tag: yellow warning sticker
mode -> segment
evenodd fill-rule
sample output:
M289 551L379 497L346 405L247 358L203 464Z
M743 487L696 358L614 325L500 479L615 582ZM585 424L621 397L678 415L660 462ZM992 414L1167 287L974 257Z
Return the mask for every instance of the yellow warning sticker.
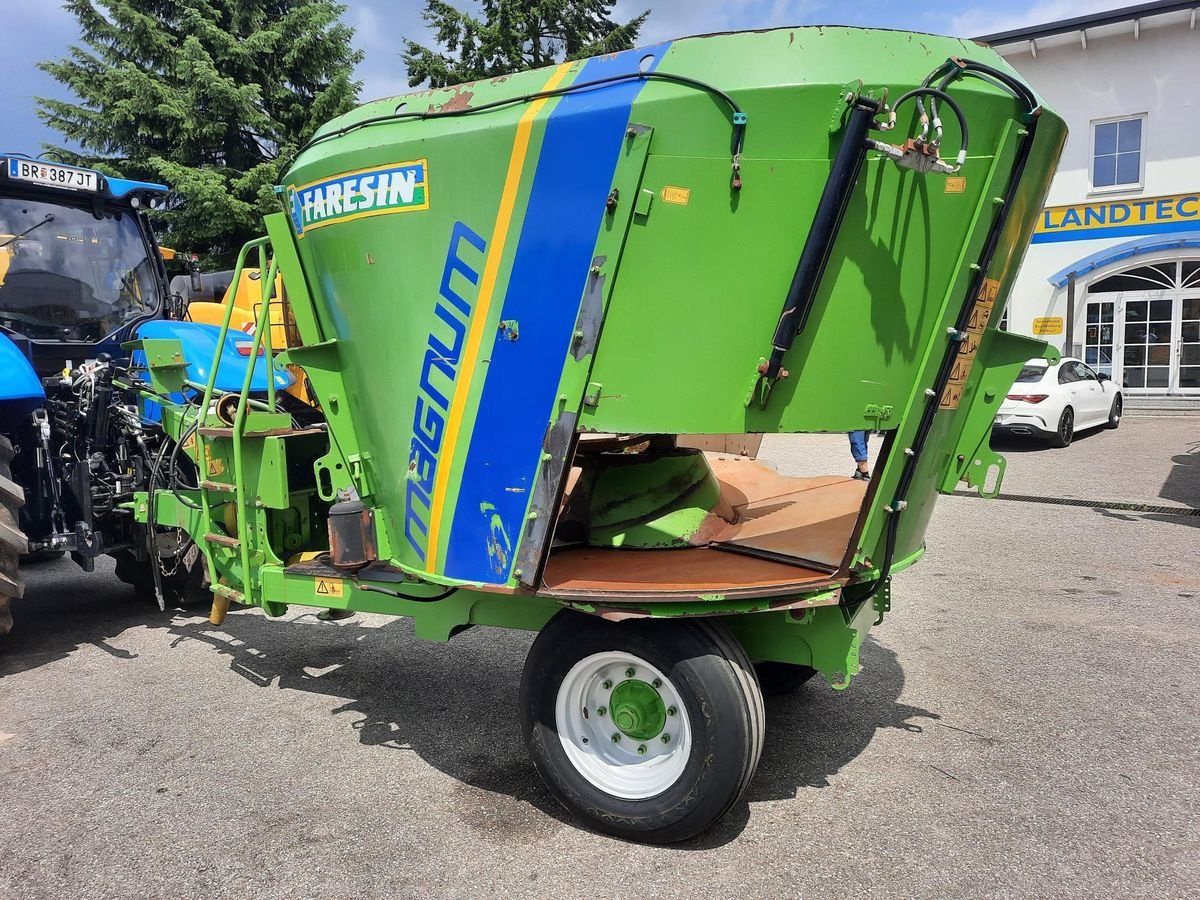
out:
M688 205L690 201L690 188L679 187L667 185L662 188L661 195L664 202L680 205Z
M1032 328L1033 334L1042 336L1062 334L1064 329L1064 317L1037 317L1033 319Z
M979 348L985 328L991 317L999 289L999 282L993 279L985 279L972 311L964 340L960 343L950 378L940 398L939 405L940 409L957 409L961 402L966 382Z
M343 579L316 578L316 582L315 593L317 597L324 598L343 598Z
M225 471L224 461L218 457L209 457L207 467L208 474L211 476L222 475Z

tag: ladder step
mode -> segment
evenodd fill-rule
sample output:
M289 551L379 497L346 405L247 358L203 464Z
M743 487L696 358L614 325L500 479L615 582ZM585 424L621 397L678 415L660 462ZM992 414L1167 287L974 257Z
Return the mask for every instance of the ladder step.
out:
M203 481L199 484L202 490L225 493L236 493L236 486L232 484L209 481Z
M214 533L209 533L204 535L205 542L231 548L236 549L241 547L241 541L237 538L226 535Z
M213 593L239 603L245 602L243 593L235 589L222 584L210 585L210 589Z

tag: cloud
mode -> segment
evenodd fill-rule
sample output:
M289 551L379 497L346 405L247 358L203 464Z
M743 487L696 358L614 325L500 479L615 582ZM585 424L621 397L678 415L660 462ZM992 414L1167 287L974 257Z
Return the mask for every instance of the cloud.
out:
M612 18L624 22L649 8L652 13L642 29L640 43L648 44L691 35L735 30L768 28L792 24L805 24L825 20L822 11L830 8L829 4L812 0L618 0Z
M1118 0L1043 0L1028 6L1016 8L1002 4L991 6L973 6L950 18L950 33L970 37L1006 31L1121 8L1127 4Z
M806 24L844 24L929 31L967 37L1119 7L1124 0L1037 0L1026 8L1004 0L966 0L967 8L937 0L918 6L879 0L865 0L855 5L825 0L618 0L613 16L623 22L650 8L651 14L642 31L640 43L647 44L694 34ZM36 117L33 95L68 97L66 89L36 69L37 61L62 57L79 36L73 18L56 0L0 1L4 8L0 47L0 121L4 121L4 148L36 152L41 142L57 139ZM363 83L362 101L408 92L407 73L400 55L406 38L430 45L433 37L421 17L425 0L346 0L346 21L355 28L355 44L365 55L355 74ZM479 13L479 0L449 0L462 9Z

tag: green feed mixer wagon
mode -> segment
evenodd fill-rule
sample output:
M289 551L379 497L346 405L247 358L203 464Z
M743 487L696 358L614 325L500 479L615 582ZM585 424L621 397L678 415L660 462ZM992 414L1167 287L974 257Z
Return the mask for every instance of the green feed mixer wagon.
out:
M163 405L163 426L174 442L154 491L138 495L134 513L152 527L185 527L205 553L216 625L233 601L278 617L294 606L411 616L417 637L442 641L475 624L537 631L521 682L520 714L532 758L551 791L580 819L596 829L636 840L668 843L698 834L737 802L753 776L764 741L763 692L791 689L818 672L837 689L857 675L863 639L891 607L891 577L919 560L936 497L962 482L994 494L1004 467L987 443L993 416L1023 362L1048 352L1044 344L995 328L1066 136L1065 126L994 52L971 42L920 34L840 28L798 28L697 37L463 85L375 101L325 125L302 150L278 189L281 208L238 263L264 271L260 325L245 352L302 374L319 407L300 419L281 411L272 387L225 394L196 379L178 342L144 339L144 393ZM883 436L870 482L837 473L787 477L745 455L704 450L763 434L868 430ZM278 272L296 340L274 348L267 317Z

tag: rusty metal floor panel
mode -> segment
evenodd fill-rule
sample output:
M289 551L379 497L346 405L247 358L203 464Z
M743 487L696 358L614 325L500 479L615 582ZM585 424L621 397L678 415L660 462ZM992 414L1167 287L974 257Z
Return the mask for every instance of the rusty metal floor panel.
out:
M790 557L833 571L840 566L848 548L867 488L867 483L840 476L822 476L803 478L783 476L747 459L712 458L710 462L736 515L736 521L711 536L713 545Z
M737 515L732 524L714 518L704 529L711 542L708 547L644 550L572 546L552 550L544 572L542 593L563 598L602 597L612 601L647 599L686 600L713 593L747 597L777 595L846 583L847 577L838 571L849 547L868 484L841 476L792 477L782 475L750 459L710 454L709 461L722 486L724 497Z
M843 583L845 579L834 579L826 572L708 548L691 548L648 550L574 547L553 551L547 564L541 593L551 596L569 598L604 596L611 600L625 599L692 600L703 594L721 593L731 597L773 596L790 591L811 590L819 586Z

